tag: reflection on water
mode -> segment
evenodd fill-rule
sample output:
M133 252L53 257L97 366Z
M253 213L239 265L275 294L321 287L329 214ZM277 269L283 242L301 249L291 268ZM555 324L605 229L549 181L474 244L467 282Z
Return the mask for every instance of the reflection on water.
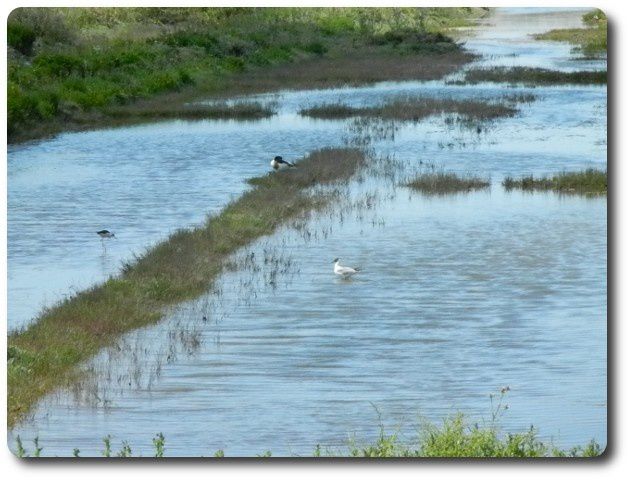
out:
M133 332L85 367L94 373L72 389L49 396L15 432L28 439L38 435L47 455L69 455L76 446L85 454L99 454L101 437L130 441L136 453L149 452L152 434L164 432L169 455L206 455L221 447L230 455L254 455L270 448L275 454L311 454L315 445L340 446L353 434L360 440L378 431L377 407L388 426L401 426L403 435L411 437L420 416L436 420L459 409L476 418L489 416L488 393L510 384L509 411L502 424L511 431L540 426L542 436L564 447L594 439L606 442L606 199L502 191L502 176L606 166L606 88L599 86L522 88L538 97L516 117L484 125L481 132L435 118L413 125L401 125L371 143L379 162L338 202L320 216L290 226L241 252L208 296L173 309L162 324ZM243 180L267 171L269 157L280 153L291 161L316 148L346 143L358 134L352 122L303 119L295 113L304 106L333 101L369 105L402 94L492 98L515 92L502 85L453 86L438 82L407 82L352 89L291 92L259 97L279 102L279 116L256 122L172 122L64 135L52 140L9 148L9 324L12 329L26 324L39 308L118 271L121 263L178 227L196 225L246 188ZM530 41L526 34L579 23L580 13L535 14L505 9L468 41L468 46L490 56L481 63L541 65L556 68L581 68L566 45ZM493 178L492 190L433 199L399 186L400 180L428 163ZM364 272L351 281L339 281L332 273L332 258L363 266ZM107 227L119 237L103 246L94 232Z

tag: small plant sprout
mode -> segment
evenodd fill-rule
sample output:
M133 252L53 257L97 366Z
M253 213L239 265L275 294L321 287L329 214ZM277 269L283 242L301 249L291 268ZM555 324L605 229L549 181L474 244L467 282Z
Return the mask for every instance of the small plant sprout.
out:
M112 436L108 435L107 436L103 438L103 441L105 448L102 453L104 457L110 457L111 455L111 437Z
M491 405L491 422L494 426L502 416L505 411L509 408L508 404L504 403L505 397L510 390L510 386L504 386L499 390L498 397L495 405L495 398L496 394L491 393L489 396Z
M22 440L21 439L19 435L18 435L16 439L16 454L19 458L23 458L27 456L27 454L23 446Z
M117 456L123 458L131 457L132 455L132 451L130 446L127 441L123 442L121 450L118 452Z
M162 433L158 433L153 439L153 443L155 450L155 456L156 458L160 458L164 456L165 437Z
M35 458L36 457L40 457L42 449L43 448L39 446L39 438L37 437L35 437L33 441L35 449L33 454Z

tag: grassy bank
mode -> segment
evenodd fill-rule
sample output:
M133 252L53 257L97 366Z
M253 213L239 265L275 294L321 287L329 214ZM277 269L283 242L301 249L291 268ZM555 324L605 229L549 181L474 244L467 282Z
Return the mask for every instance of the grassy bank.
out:
M465 71L463 82L457 80L450 83L457 84L475 84L483 82L490 82L533 85L531 86L542 85L583 84L607 84L607 71L586 71L564 72L539 68L525 67L493 67L491 68L476 68Z
M387 433L382 426L379 436L369 444L359 445L352 441L346 449L326 449L319 445L315 447L312 456L317 457L426 458L520 458L543 457L596 457L602 454L603 450L595 441L567 450L560 449L539 439L533 427L526 432L502 434L497 426L481 427L476 424L470 424L462 414L446 418L440 425L426 424L419 429L420 433L415 441L405 441L396 433ZM133 447L127 442L122 442L118 448L113 445L111 437L105 437L103 441L102 457L134 457ZM45 446L41 446L36 438L30 450L18 438L12 451L19 457L39 457L45 455ZM168 456L168 445L164 436L160 433L153 438L154 457ZM209 456L220 458L227 456L223 449L214 452L209 452ZM80 448L75 448L73 452L68 452L68 456L81 457ZM272 451L264 451L258 457L272 457Z
M311 154L300 162L297 168L253 179L253 188L228 206L218 215L209 218L203 226L192 230L179 230L132 263L125 265L121 274L48 308L27 329L8 335L8 422L11 427L44 395L75 378L77 365L87 360L104 347L112 344L123 333L161 320L165 307L198 297L209 289L212 282L220 273L228 256L261 236L270 234L283 223L324 205L332 198L332 194L313 194L308 187L346 181L365 163L364 153L355 149L324 149Z
M458 100L446 98L424 98L410 97L371 107L355 107L339 103L319 105L302 110L298 113L304 116L323 119L341 119L355 117L374 117L389 120L418 121L429 116L441 114L456 114L468 120L491 120L502 117L514 116L517 112L516 103L534 100L532 96L523 96L521 97L507 97L496 101Z
M536 40L541 40L565 42L575 45L575 50L583 54L583 56L589 58L601 56L605 54L607 50L607 18L604 12L598 9L596 9L583 16L583 22L587 28L561 29L556 29L540 34L535 35Z
M517 189L528 191L541 190L550 190L565 193L572 193L592 195L607 195L607 172L593 169L588 169L580 172L563 172L550 177L542 177L536 178L532 175L519 178L506 177L503 182L504 188L508 190Z
M137 119L167 119L171 118L192 119L221 119L254 120L265 118L275 115L276 111L272 105L264 105L259 102L246 102L242 101L229 104L225 102L219 102L207 105L203 104L191 104L156 106L146 107L138 106L132 110L126 109L117 109L113 108L107 111L112 118L121 118L130 120Z
M427 195L440 195L461 192L466 192L474 190L485 189L490 187L490 180L471 175L465 176L459 176L453 173L437 172L430 173L424 173L418 176L407 184L408 187Z
M451 72L473 58L444 33L451 27L463 25L486 12L479 8L21 8L12 12L8 20L8 132L10 141L18 141L65 129L77 129L109 123L112 107L119 121L126 111L132 118L134 107L141 100L145 117L152 107L178 106L191 98L287 88L319 87L400 79L435 79Z

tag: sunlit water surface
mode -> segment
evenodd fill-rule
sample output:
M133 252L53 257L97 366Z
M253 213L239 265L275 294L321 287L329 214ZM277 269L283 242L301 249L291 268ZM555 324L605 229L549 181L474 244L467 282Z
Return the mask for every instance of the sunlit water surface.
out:
M312 120L296 115L301 107L334 101L365 106L406 94L488 99L523 91L535 94L535 102L521 106L521 115L483 126L482 133L436 118L398 128L390 138L372 142L377 156L390 158L371 169L377 172L389 164L398 164L396 176L364 174L364 181L351 185L343 198L320 216L289 226L235 255L235 269L223 275L206 297L174 309L162 323L130 334L85 367L94 373L71 391L61 391L43 400L30 419L8 434L11 444L16 434L27 440L39 436L45 455L69 455L76 446L83 455L100 454L102 438L110 433L117 448L126 439L137 453L149 454L154 433L164 432L168 455L206 456L221 448L229 455L254 455L270 449L275 455L310 455L317 443L337 450L353 437L360 442L375 437L380 419L411 441L422 418L434 421L460 410L481 421L490 421L490 393L507 384L511 389L501 424L511 432L538 425L542 437L564 448L594 439L606 444L606 199L538 193L505 192L499 184L504 176L606 166L606 88L601 86L518 88L499 85L456 86L438 82L408 82L321 91L284 92L256 97L278 103L279 114L271 119L246 123L229 121L171 122L72 134L9 148L9 328L26 326L41 308L119 271L121 264L177 228L197 225L247 188L244 179L267 172L270 155L281 154L292 160L320 147L342 145L356 137L351 122ZM581 12L502 9L467 39L469 48L483 54L482 65L523 65L562 69L605 68L605 63L575 60L568 45L533 41L528 35L553 28L579 26ZM429 199L398 185L401 178L425 168L428 163L450 171L475 173L493 179L492 190ZM331 260L337 256L366 270L350 282L333 277ZM118 238L102 245L95 232L103 227L115 231Z

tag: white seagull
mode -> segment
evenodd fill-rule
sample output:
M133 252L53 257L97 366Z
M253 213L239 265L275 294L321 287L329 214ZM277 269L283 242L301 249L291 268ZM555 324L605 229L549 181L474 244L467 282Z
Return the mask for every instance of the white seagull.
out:
M358 268L345 267L341 265L337 257L334 261L334 268L333 270L335 274L339 275L343 278L348 278L352 276L361 270Z
M295 164L287 161L283 160L282 156L275 156L271 161L270 163L271 167L275 170L277 170L284 167L295 167Z

